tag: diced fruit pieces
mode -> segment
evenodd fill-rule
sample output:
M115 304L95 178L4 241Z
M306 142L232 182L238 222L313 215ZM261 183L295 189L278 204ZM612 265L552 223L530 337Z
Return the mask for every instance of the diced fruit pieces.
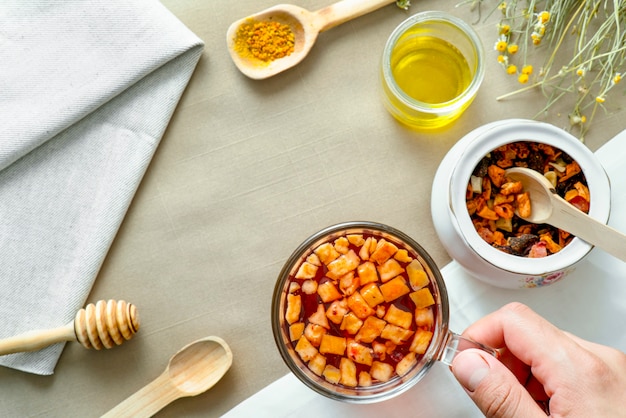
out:
M407 286L406 281L403 277L399 276L379 286L379 288L386 302L391 302L404 295L410 293L410 288Z
M321 266L322 264L318 256L314 253L312 253L307 257L306 261L316 266Z
M339 383L339 382L341 375L340 371L338 368L331 365L327 364L322 374L323 374L324 378L329 382L335 384Z
M289 327L290 341L297 341L302 335L304 331L305 326L304 322L296 322L298 323L291 324Z
M346 386L353 387L357 386L357 369L355 363L348 358L344 357L340 361L340 371L341 375L339 383L340 383Z
M370 373L373 378L382 382L386 382L390 380L394 372L394 368L390 364L377 361L374 361L370 370Z
M311 359L308 364L309 369L314 373L319 376L321 376L323 372L326 365L326 359L323 355L318 353L318 354Z
M335 250L341 254L346 254L349 250L349 242L347 238L345 237L339 237L339 238L335 240L334 244Z
M435 303L433 296L428 288L423 288L419 290L411 293L409 296L415 304L416 308L422 308L430 306Z
M416 355L412 351L402 358L402 359L396 366L396 372L399 376L403 376L409 372L417 363Z
M414 331L402 328L392 324L387 324L383 329L380 336L385 339L389 340L395 344L400 345L406 341L413 335Z
M316 347L311 344L306 338L307 337L302 336L298 341L296 345L295 350L303 361L307 362L317 355L318 351Z
M318 268L319 267L315 265L308 262L303 262L300 266L295 276L295 278L300 279L309 279L314 278L317 272Z
M432 328L434 325L434 315L433 311L429 306L424 308L415 308L415 321L417 326L423 328Z
M370 238L367 238L364 244L361 248L359 252L360 257L364 260L369 260L371 255L375 250L377 246L377 239L373 237L368 237Z
M369 245L369 252L370 254L374 252L376 250L378 242L377 238L373 237L372 236Z
M321 344L319 350L322 354L328 354L343 355L345 351L346 347L346 338L335 336L329 334L325 334L322 338Z
M331 262L327 265L328 271L327 276L333 279L337 279L349 272L356 269L360 262L358 255L353 251L351 250L347 253L340 256L335 260Z
M373 351L372 349L361 344L352 339L348 339L347 342L346 353L348 357L355 362L366 365L371 365L373 360Z
M374 314L374 311L368 304L358 291L348 297L348 305L351 311L359 318L363 320L369 317Z
M327 303L339 299L343 297L342 295L332 281L326 281L319 285L317 289L317 292L323 302Z
M387 346L383 343L375 341L372 344L372 346L375 356L382 361L384 361L387 355Z
M362 234L348 234L347 237L348 241L352 244L358 247L360 247L364 244L365 240Z
M322 327L322 326L311 323L309 323L304 330L304 334L306 338L313 346L318 347L320 346L322 338L326 333L326 328Z
M341 291L344 295L348 296L355 292L359 286L360 282L358 276L355 276L354 271L350 271L339 279L339 286Z
M343 319L339 329L344 330L349 334L353 335L357 333L363 324L363 321L358 318L353 312L348 312L343 318Z
M309 295L313 294L317 292L318 285L317 281L313 280L305 280L302 284L302 292Z
M300 295L287 294L287 307L285 317L286 321L290 324L297 322L299 320L302 306L301 299Z
M379 274L380 280L384 283L399 275L405 271L403 267L399 263L396 259L390 259L385 262L377 267L378 272Z
M347 302L344 298L340 300L336 300L332 302L326 311L326 315L328 319L332 322L336 324L341 324L343 320L345 315L349 312Z
M318 257L322 263L326 265L338 258L340 255L336 250L332 244L328 243L324 243L315 249L314 252Z
M433 334L431 331L421 330L423 329L418 329L414 336L409 350L417 354L424 354L428 347L432 338Z
M362 387L367 387L372 385L372 379L371 375L367 372L362 370L359 374L358 381L358 385Z
M397 344L396 344L391 341L387 340L384 344L386 348L386 353L390 355L391 354L396 350L397 346Z
M370 307L373 308L380 304L380 303L384 302L384 298L378 287L376 283L371 283L366 285L361 288L360 293L363 298Z
M394 257L397 261L405 263L410 263L413 259L409 256L408 251L404 249L399 249L394 255Z
M324 308L324 304L319 304L318 307L317 311L308 318L308 321L313 324L316 324L325 328L328 329L330 328L326 314Z
M374 341L382 332L387 322L381 319L371 316L364 320L364 322L362 326L359 331L355 337L355 340L359 342L370 343Z
M398 308L392 304L387 311L383 319L389 323L407 329L411 327L413 320L413 316L411 312L408 312Z
M409 282L413 290L417 290L422 288L428 285L430 281L426 272L421 264L418 260L414 259L414 260L410 262L406 269L409 278Z
M374 263L368 261L363 263L358 266L357 271L360 281L361 286L366 284L378 282L378 275L376 267Z
M380 239L377 244L376 248L370 256L370 260L375 262L379 264L383 264L395 254L398 249L398 247L392 243L384 239Z

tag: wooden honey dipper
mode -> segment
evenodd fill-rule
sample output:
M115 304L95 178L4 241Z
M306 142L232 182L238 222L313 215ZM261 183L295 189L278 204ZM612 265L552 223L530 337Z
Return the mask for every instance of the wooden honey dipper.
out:
M101 300L94 304L89 304L84 308L78 311L73 321L61 327L50 329L37 330L0 340L0 355L8 354L26 351L35 351L52 344L67 341L79 341L84 347L99 350L104 347L108 349L121 344L126 340L130 340L139 329L140 323L138 313L135 306L122 300L118 301L112 300Z

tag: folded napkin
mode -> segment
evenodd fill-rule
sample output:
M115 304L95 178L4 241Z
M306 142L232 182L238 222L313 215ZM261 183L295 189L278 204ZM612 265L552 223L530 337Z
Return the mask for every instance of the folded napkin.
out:
M204 43L156 0L31 1L5 0L0 9L0 339L35 329L57 327L70 322L85 302L99 269L160 139L202 53ZM52 374L63 347L58 344L37 352L0 356L0 365L38 374Z

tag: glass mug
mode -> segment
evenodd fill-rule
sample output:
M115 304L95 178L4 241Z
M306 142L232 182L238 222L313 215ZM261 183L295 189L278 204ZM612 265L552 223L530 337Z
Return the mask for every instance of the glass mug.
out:
M303 242L287 260L278 277L273 294L271 313L271 320L274 338L279 352L289 369L309 388L331 399L355 403L369 403L382 401L401 394L422 379L436 361L450 365L458 352L470 348L478 348L488 352L497 357L496 351L456 334L448 329L449 317L449 307L446 287L440 272L433 260L419 244L402 232L383 224L371 222L347 222L328 227L316 233ZM432 296L431 306L433 323L429 331L433 334L424 353L416 356L414 364L401 375L394 373L393 377L386 381L374 381L368 386L339 384L327 379L320 369L311 365L312 360L304 361L298 351L299 338L294 338L290 333L290 325L286 318L289 307L288 294L302 294L301 284L305 281L293 279L300 270L302 264L311 260L310 255L324 243L334 244L339 237L375 237L379 243L382 239L400 249L405 249L411 259L417 260L421 264L429 282L425 288L429 289ZM314 309L303 300L297 324ZM402 299L405 311L412 311L406 295L403 299L399 298L392 303L382 304L388 312L391 305ZM402 276L405 282L408 277L406 269L398 277ZM337 356L330 354L329 358L337 363ZM318 280L329 272L323 271L318 276ZM395 352L390 352L388 358L394 358ZM408 264L408 260L403 260L404 268ZM406 349L398 356L406 356ZM356 364L360 369L364 369L363 364ZM328 309L329 304L325 303L324 310ZM354 335L346 337L354 340ZM317 346L312 352L317 353ZM319 297L314 294L320 304Z

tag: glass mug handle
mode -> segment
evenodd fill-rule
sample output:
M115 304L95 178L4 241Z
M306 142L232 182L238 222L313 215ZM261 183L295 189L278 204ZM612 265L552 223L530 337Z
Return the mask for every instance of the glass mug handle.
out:
M458 353L467 349L473 348L482 350L492 355L496 358L499 358L499 352L496 350L462 336L451 331L449 331L444 345L444 348L438 360L447 365L451 366L452 362Z

